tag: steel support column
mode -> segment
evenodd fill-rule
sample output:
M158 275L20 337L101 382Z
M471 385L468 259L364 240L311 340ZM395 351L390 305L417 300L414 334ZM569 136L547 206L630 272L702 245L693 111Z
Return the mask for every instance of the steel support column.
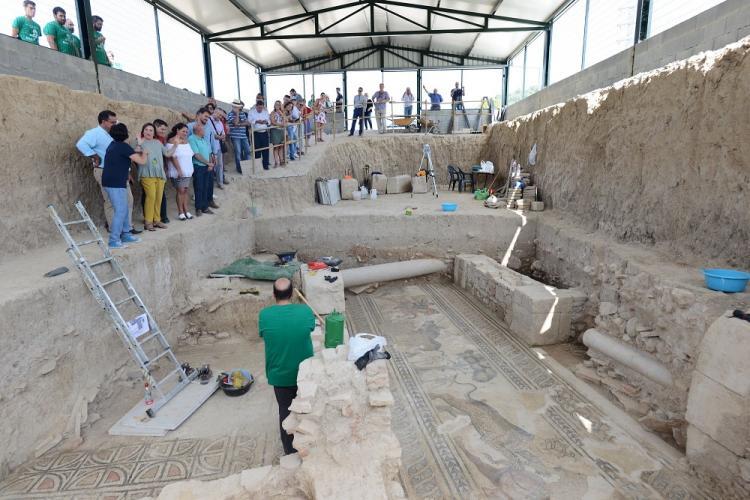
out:
M212 64L211 61L210 46L210 42L203 35L202 37L203 59L205 76L206 88L206 95L209 97L213 97Z
M83 47L83 58L95 60L92 56L95 52L95 44L93 36L94 32L93 28L91 6L89 0L76 0L76 5L79 16L79 28Z
M651 4L650 0L638 0L637 5L637 9L634 39L634 44L637 44L647 38Z
M163 62L162 53L160 32L160 28L158 14L158 10L154 4L153 8L154 12L154 19L156 32L158 60L159 64L160 76L160 81L165 84L165 79Z
M417 69L417 116L421 116L422 98L422 69Z
M502 101L502 105L503 107L507 106L508 100L508 84L509 66L506 62L506 64L503 68L503 78Z
M545 32L544 48L543 63L543 77L542 88L549 86L550 64L550 59L551 37L552 35L550 27Z
M241 94L240 76L239 71L239 59L237 55L235 53L235 63L236 73L237 97L242 100L244 98Z
M266 77L265 73L261 72L258 76L259 80L259 89L260 93L264 96L266 100L266 104L268 105L268 97L266 94Z

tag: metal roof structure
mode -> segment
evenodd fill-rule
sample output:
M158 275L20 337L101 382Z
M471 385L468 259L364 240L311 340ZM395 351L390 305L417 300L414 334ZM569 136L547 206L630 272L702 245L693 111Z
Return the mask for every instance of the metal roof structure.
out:
M220 43L266 72L332 71L350 69L369 69L503 65L510 54L533 32L549 30L549 20L568 0L272 0L147 0L203 32L205 43Z

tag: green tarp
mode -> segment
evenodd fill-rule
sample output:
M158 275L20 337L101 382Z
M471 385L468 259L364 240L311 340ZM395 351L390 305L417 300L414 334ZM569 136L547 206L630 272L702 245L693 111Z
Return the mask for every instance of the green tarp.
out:
M243 276L255 280L270 281L274 281L279 278L287 278L292 279L293 275L299 270L301 264L296 260L282 266L278 266L273 263L267 262L261 262L251 258L245 258L237 260L228 266L214 272L209 275L212 277L235 276Z

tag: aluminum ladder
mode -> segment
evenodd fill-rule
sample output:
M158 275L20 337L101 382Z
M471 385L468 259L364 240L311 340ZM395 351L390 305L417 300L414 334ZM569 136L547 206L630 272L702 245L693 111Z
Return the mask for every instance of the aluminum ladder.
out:
M110 318L123 343L144 374L147 396L151 389L156 393L151 406L145 410L149 417L155 416L156 412L196 378L199 370L192 370L187 373L174 354L170 345L152 316L115 258L80 200L74 205L80 215L80 219L67 222L63 221L53 205L48 206L52 219L68 245L67 253L82 275L85 282L94 297ZM148 322L148 331L138 336L132 335L126 318L135 318L144 314ZM72 226L84 226L89 236L81 241L76 241L69 229ZM154 373L158 368L155 364L164 358L169 364L168 373L158 380ZM96 260L90 262L83 253L82 247L97 244ZM121 297L113 298L115 290L125 294ZM114 287L118 284L123 286L118 290ZM128 307L131 312L125 312ZM102 276L105 272L109 276Z

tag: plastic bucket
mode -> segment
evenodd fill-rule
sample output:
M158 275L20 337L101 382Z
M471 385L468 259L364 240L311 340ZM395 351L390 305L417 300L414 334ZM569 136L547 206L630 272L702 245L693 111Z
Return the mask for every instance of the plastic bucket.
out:
M325 319L325 333L324 344L326 348L333 348L344 343L343 335L345 318L344 315L334 310Z
M728 269L703 269L706 287L712 290L730 293L740 293L745 291L747 284L750 279L750 274L745 272Z
M457 209L458 205L455 203L442 203L441 207L444 212L455 212Z

